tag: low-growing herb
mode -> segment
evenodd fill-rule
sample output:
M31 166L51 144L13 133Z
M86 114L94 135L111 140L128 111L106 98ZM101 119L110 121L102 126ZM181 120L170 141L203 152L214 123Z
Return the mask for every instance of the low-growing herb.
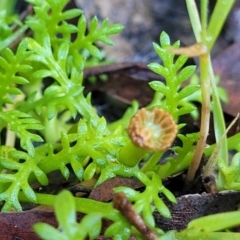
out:
M152 44L162 63L149 63L149 69L165 78L165 82L152 81L148 84L155 92L153 99L149 105L139 110L136 100L127 110L123 117L115 122L108 124L105 118L99 116L91 101L91 94L84 94L84 68L90 64L89 59L100 59L102 54L96 43L113 44L110 35L119 33L124 27L119 24L110 24L107 18L100 25L96 16L88 24L82 11L78 9L66 10L67 0L26 0L32 5L34 13L19 24L19 29L14 32L10 25L15 21L2 12L0 18L3 33L0 37L0 127L1 135L0 158L0 200L2 204L2 211L22 210L22 201L54 206L59 226L58 230L43 223L36 224L35 230L44 239L95 239L100 235L102 218L112 222L103 235L117 239L128 239L133 235L142 240L141 232L133 226L131 222L109 203L98 202L90 199L73 197L67 192L62 192L58 196L35 192L31 185L37 180L43 187L49 184L48 174L57 170L68 180L72 170L78 181L96 179L95 187L114 176L135 177L143 184L144 188L141 192L127 187L119 187L114 190L117 194L124 193L135 212L157 239L214 239L239 238L239 233L217 231L240 224L238 211L209 216L193 220L183 232L169 231L165 233L156 224L153 214L155 210L165 218L172 218L164 199L176 204L176 198L164 185L162 180L189 167L186 184L186 190L191 186L203 154L210 159L213 154L218 172L215 189L240 190L239 169L239 133L227 140L225 125L217 85L211 64L210 53L226 17L230 10L234 1L218 0L208 22L208 0L203 0L200 5L201 20L194 0L186 0L188 10L196 39L196 45L181 49L179 41L172 43L167 33L162 32L158 43ZM190 114L196 117L194 99L202 103L200 132L185 134L180 131L186 124L179 121L181 115ZM217 145L205 146L209 127L210 109L212 109L216 141L221 140L221 148ZM194 81L195 66L185 66L189 56L200 56L200 71L199 82ZM175 154L164 159L164 163L158 163L170 147ZM80 223L76 223L76 211L87 214ZM227 152L231 149L237 150L237 154L229 161ZM176 136L182 141L182 146L171 146ZM20 38L16 48L11 48L11 44ZM191 76L194 80L188 85L184 84ZM31 31L31 35L23 36L27 29ZM77 25L68 20L77 19Z

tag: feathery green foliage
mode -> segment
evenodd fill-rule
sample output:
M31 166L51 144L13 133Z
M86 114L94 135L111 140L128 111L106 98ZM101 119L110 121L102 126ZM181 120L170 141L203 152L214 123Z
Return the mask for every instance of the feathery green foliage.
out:
M117 187L114 192L124 192L138 214L140 214L148 227L160 235L162 239L181 239L185 236L198 236L202 233L195 230L195 222L182 232L164 232L156 226L153 212L157 211L166 218L170 218L171 214L164 202L162 196L175 203L175 196L162 184L162 179L181 171L189 166L195 149L199 133L177 135L182 142L182 146L172 146L177 157L169 157L164 164L158 164L160 158L165 152L150 154L144 150L140 160L131 159L137 149L128 148L129 140L125 128L139 107L135 101L120 120L108 125L104 117L100 117L91 102L91 93L84 95L84 76L83 72L89 57L101 59L102 54L96 43L113 44L110 36L119 32L124 28L119 24L110 24L107 18L100 25L96 16L88 24L81 10L77 9L66 10L67 0L27 0L33 7L34 13L20 24L13 18L8 18L5 13L0 13L1 33L0 44L0 127L2 140L0 148L0 202L3 203L1 211L22 210L22 201L40 204L54 205L57 218L59 222L59 231L43 223L35 226L35 229L43 239L69 239L84 239L88 236L92 240L100 234L102 217L113 222L104 235L116 239L128 239L132 235L143 238L133 225L108 203L102 203L88 199L74 198L68 193L64 192L56 196L34 192L31 184L37 180L43 187L49 185L48 174L58 169L67 180L72 170L78 181L97 179L96 186L115 176L136 177L145 187L141 192L125 187ZM201 92L200 83L193 83L183 87L184 82L191 77L195 70L196 66L185 66L188 57L183 55L177 57L169 48L176 49L180 47L179 41L171 45L169 36L164 31L160 36L160 44L154 43L154 48L163 64L153 63L148 65L152 71L164 77L165 83L154 81L150 82L150 87L155 90L155 96L147 108L150 109L154 107L162 108L171 114L177 123L180 115L192 113L196 109L190 101L196 93ZM239 154L237 154L230 165L219 159L218 166L223 178L223 188L239 189ZM33 35L21 39L16 48L11 48L11 44L25 32L29 28ZM238 149L239 135L228 140L230 149ZM76 222L75 211L80 211L88 215L80 223ZM230 226L225 220L215 229L206 230L212 240L210 232ZM214 146L204 149L206 156L212 155ZM14 32L10 25L17 22L20 29ZM124 156L126 161L121 161L121 153L127 149L131 150ZM72 19L77 19L77 25L70 23ZM195 220L206 228L205 222ZM213 96L217 100L217 92L213 91ZM179 130L185 125L179 123ZM231 227L238 221L233 221ZM128 160L130 164L124 164Z
M192 105L188 104L183 99L187 97L199 90L200 86L199 84L192 84L188 85L181 89L180 90L181 85L184 81L188 80L194 72L196 67L192 66L183 67L187 60L187 56L183 55L179 56L175 62L175 55L169 51L169 47L178 48L180 44L178 40L171 46L169 36L163 31L160 36L160 45L154 43L153 45L156 52L161 59L164 64L152 63L147 66L154 72L164 77L166 83L155 81L150 82L150 87L156 91L154 101L149 105L152 107L160 107L164 109L172 115L176 120L181 115L186 114L191 112L195 109Z

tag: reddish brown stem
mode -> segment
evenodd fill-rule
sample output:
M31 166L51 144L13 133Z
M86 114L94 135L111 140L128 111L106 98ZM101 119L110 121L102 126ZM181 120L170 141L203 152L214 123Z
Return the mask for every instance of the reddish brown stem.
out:
M123 192L122 192L115 194L113 201L114 207L115 208L120 211L123 216L142 234L145 238L147 240L151 240L160 239L159 236L148 227L147 227L145 223L141 217L135 210L133 207L133 206L128 200Z

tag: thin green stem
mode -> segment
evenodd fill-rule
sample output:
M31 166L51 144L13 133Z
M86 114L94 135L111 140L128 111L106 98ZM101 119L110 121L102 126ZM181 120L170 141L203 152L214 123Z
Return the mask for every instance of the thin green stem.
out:
M19 38L21 37L28 28L28 26L24 25L15 32L13 33L8 37L2 41L1 42L0 47L0 51L1 51L6 48L8 47L12 44Z
M200 134L191 164L188 171L185 188L187 190L191 185L194 179L197 170L200 164L204 149L206 145L206 141L208 134L209 129L210 113L210 77L208 72L210 55L208 50L208 52L200 56L200 75L202 98L201 121ZM192 26L195 36L197 42L202 42L204 45L206 42L205 34L207 21L207 11L208 9L207 0L203 0L201 4L202 21L203 27L201 25L197 9L196 4L194 0L186 0L189 15Z
M207 44L209 51L211 50L214 45L214 44L217 39L229 13L235 1L233 0L218 0L216 3L214 10L211 16L207 30Z
M127 109L123 116L119 119L114 122L108 124L108 129L111 131L113 131L117 129L120 125L124 127L126 127L129 123L130 120L137 111L139 107L139 106L138 102L134 100L133 102L132 100L132 105L129 107Z
M202 23L201 42L208 47L208 53L200 56L201 85L202 89L202 110L201 123L200 136L191 165L190 166L187 177L186 185L190 185L194 178L196 170L199 166L204 149L209 128L210 106L210 81L213 92L213 105L214 125L216 140L217 141L223 136L226 130L221 106L216 87L212 65L211 64L210 51L216 40L224 23L229 12L233 4L233 0L229 1L221 0L217 1L217 2L210 20L209 26L207 28L208 0L202 0L201 3L201 25ZM218 154L224 161L228 161L228 149L226 137L223 137L222 143L223 145L220 149ZM193 18L192 14L197 9L193 8L188 8L190 17L191 20ZM199 36L195 34L196 30L196 26L192 20L191 21L194 31L197 42ZM219 182L221 182L223 177L219 173ZM199 26L197 26L197 30L199 30ZM185 0L188 2L194 2Z
M225 165L226 166L228 166L228 162L224 161L226 160L220 157L220 159L219 157L219 153L222 146L222 141L227 139L226 137L227 133L236 122L238 120L239 116L237 115L222 135L216 142L216 145L210 157L207 162L207 163L203 168L202 172L204 173L202 174L203 178L205 178L209 176L213 176L214 174L215 167L218 160L221 159L221 163ZM224 188L224 182L225 184L224 177L224 176L219 177L219 174L223 174L220 170L218 174L219 183L218 188L219 190Z
M146 107L147 109L151 109L151 108L155 107L155 105L162 101L163 97L163 94L159 92L155 91L155 92L151 101Z
M187 176L185 189L188 189L191 185L194 179L197 170L200 164L204 149L206 145L206 141L208 134L209 130L210 110L210 77L208 72L209 60L209 54L205 54L200 56L200 72L201 84L202 100L201 119L200 134L194 154L193 159L189 168Z
M81 198L74 198L74 199L76 203L76 211L81 212L86 214L98 212L104 215L109 214L114 211L113 206L112 208L112 203L105 203L96 201L91 199ZM38 204L52 206L54 205L56 199L56 195L44 194L36 193L36 203ZM24 193L20 192L19 195L19 201L24 202L30 202L30 199L25 196Z
M196 4L194 0L186 0L186 3L189 15L190 20L195 37L197 42L201 42L202 38L201 36L202 32L202 28L199 16L198 10Z
M206 31L207 27L208 15L208 0L202 0L201 3L201 18L202 34L202 40L205 40L207 36ZM205 42L204 43L205 45Z
M212 93L212 103L214 127L215 136L216 142L220 141L221 138L221 147L220 147L218 152L217 159L222 159L222 160L226 165L227 167L228 163L228 144L227 140L226 131L225 121L220 101L218 94L217 87L215 82L215 78L212 66L210 60L209 68L209 72L211 81ZM224 177L221 171L219 171L217 179L217 189L221 189L224 182Z
M156 166L163 154L163 152L157 152L155 153L154 153L146 163L141 169L141 171L147 173L145 172L152 171L155 166Z
M228 145L228 149L231 150L235 150L239 152L240 152L240 140L239 142L240 137L240 133L238 133L226 139ZM215 148L216 146L216 144L213 144L207 148L205 148L204 153L207 156L205 157L209 157Z
M184 158L179 158L179 160L177 159L171 160L166 163L161 165L161 164L158 165L159 167L157 172L161 179L165 179L169 177L174 175L175 174L179 173L188 168L192 160L193 156L193 152L189 152Z
M212 106L213 116L214 126L216 142L220 141L219 140L224 134L226 130L225 121L223 113L222 108L218 94L217 88L215 80L215 76L213 70L210 58L209 60L209 71L211 83L212 91L212 100L213 108ZM223 159L224 159L225 163L228 164L228 150L227 137L225 137L222 141L221 147L219 153L219 157Z

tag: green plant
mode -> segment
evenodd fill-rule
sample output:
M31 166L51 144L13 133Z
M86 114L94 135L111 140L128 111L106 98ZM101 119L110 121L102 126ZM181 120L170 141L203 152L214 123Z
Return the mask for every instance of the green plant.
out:
M96 186L114 176L136 177L146 188L141 192L125 187L116 188L115 192L124 192L137 213L141 215L147 227L158 234L161 239L174 239L189 236L201 236L202 232L195 230L196 224L203 223L203 230L208 233L207 239L213 239L212 231L227 228L240 222L236 220L229 224L228 219L236 213L225 213L226 220L215 228L207 228L212 219L217 219L219 215L210 217L205 222L204 218L191 223L187 229L180 233L172 232L165 233L155 226L153 212L157 211L166 218L170 218L171 214L159 194L164 195L170 202L177 202L174 196L162 183L162 179L177 173L190 166L188 176L187 187L191 184L203 153L208 157L214 154L214 167L217 163L220 169L216 185L218 189L239 189L239 153L234 157L230 166L228 162L227 152L230 148L239 151L239 134L227 139L215 78L211 67L210 52L224 21L218 17L225 1L219 0L207 26L207 0L201 2L201 23L194 1L186 1L197 42L192 48L181 49L179 41L172 44L168 35L164 31L160 36L159 44L154 43L154 49L164 64L152 63L148 65L151 70L165 78L166 82L151 81L150 87L156 91L153 100L142 112L148 116L138 126L143 126L143 130L136 127L138 106L135 101L120 120L107 125L105 118L99 116L91 102L91 93L85 96L83 71L89 57L100 58L102 54L96 44L100 41L106 44L112 44L110 35L118 33L122 30L122 26L118 24L109 25L108 20L104 20L100 26L97 19L93 18L88 26L82 11L78 9L64 10L68 0L28 0L35 12L22 23L19 31L9 34L7 29L0 42L0 77L1 81L0 96L0 126L3 142L0 148L0 200L3 204L2 211L22 210L21 202L34 202L39 204L54 205L61 231L56 230L43 224L36 226L37 232L41 232L44 239L50 232L60 239L86 238L87 234L94 239L100 232L102 217L114 223L105 231L105 236L114 236L114 239L129 239L131 234L141 237L137 229L109 203L104 203L82 198L73 198L65 192L56 197L55 195L35 193L31 185L36 180L43 186L48 185L48 174L58 169L67 180L70 174L69 165L79 181L97 178ZM202 95L201 133L185 134L177 134L183 145L172 147L178 157L166 159L166 164L157 164L174 139L178 129L184 128L185 123L178 123L180 115L192 113L196 108L190 101L191 97L200 91ZM221 140L221 150L215 151L215 145L205 148L210 112L210 97L212 93L212 99L215 131L217 140ZM200 84L194 83L183 87L184 82L191 77L195 70L196 66L184 66L188 57L193 54L200 55ZM163 145L159 148L152 148L145 144L138 146L131 137L150 140L152 134L157 142ZM32 36L23 38L15 49L6 48L28 28L32 29ZM78 224L74 218L75 210L88 215ZM130 130L138 133L129 136L125 130L131 119L136 120ZM95 218L96 232L90 234L88 223ZM229 1L223 11L226 16L234 1ZM164 145L162 131L171 139ZM77 26L73 25L67 20L78 18ZM166 126L166 119L172 121L171 129ZM69 209L65 204L63 198L69 199ZM184 54L176 57L179 52Z
M42 239L51 240L55 239L66 240L84 239L88 236L90 239L94 239L99 236L101 229L101 215L96 213L90 214L86 216L82 219L81 223L77 223L76 218L76 209L74 199L69 192L63 190L58 196L54 204L55 213L59 224L58 230L57 230L51 226L44 223L37 223L34 227L35 231L40 235Z
M76 220L76 210L81 202L81 199L74 198L70 193L65 190L55 197L54 202L54 206L56 217L58 221L58 229L53 228L52 226L44 223L38 223L34 225L34 229L43 240L51 240L56 239L65 240L86 239L87 235L90 239L94 239L100 235L101 231L102 223L101 219L114 214L117 216L116 210L110 208L100 213L94 211L83 218L79 224ZM217 239L239 239L239 233L225 232L219 232L223 230L239 224L239 219L240 213L237 211L225 213L215 214L197 219L193 220L188 224L187 228L180 232L172 231L168 231L167 233L163 233L159 230L155 233L150 235L148 231L147 233L148 239L174 240L189 239L189 240L206 238L210 240ZM117 239L129 239L130 233L135 233L138 239L144 239L132 228L130 232L130 225L125 219L120 216L117 217L119 221L110 226L105 233L105 236L113 236ZM133 199L135 194L139 194L130 189L129 190L129 199ZM164 214L170 216L167 208ZM128 213L130 211L129 206L125 209ZM110 210L113 214L105 214ZM136 221L140 222L138 217L136 217ZM148 218L152 219L151 213ZM136 211L138 208L140 205L135 207ZM148 227L152 223L147 223ZM120 187L117 191L121 191Z

